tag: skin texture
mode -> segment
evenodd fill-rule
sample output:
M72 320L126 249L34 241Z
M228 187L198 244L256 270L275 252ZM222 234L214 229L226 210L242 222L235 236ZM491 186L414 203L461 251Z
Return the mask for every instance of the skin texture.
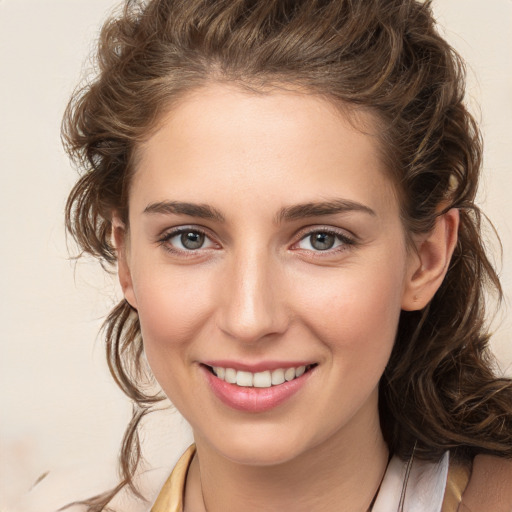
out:
M481 454L475 457L473 464L471 478L467 488L464 493L461 508L461 512L475 512L479 511L488 512L510 512L512 509L512 460Z
M247 93L232 86L214 84L188 95L162 119L158 130L138 150L138 162L129 197L129 231L117 217L113 227L119 254L119 277L127 300L138 310L147 358L161 387L192 426L198 453L189 473L185 501L186 510L203 511L203 495L209 511L251 510L366 510L380 483L389 455L380 430L377 404L378 383L391 352L401 309L420 309L426 305L442 282L456 239L458 214L454 209L439 219L433 232L415 239L415 247L407 247L396 195L379 157L377 138L371 135L371 115L358 112L353 124L323 99L298 92ZM215 358L249 364L273 361L303 361L317 364L304 386L292 397L269 411L254 413L235 410L221 402L208 387L201 363ZM318 211L301 218L282 218L294 205L343 201L343 211L322 216ZM211 206L224 220L162 210L161 203L169 200ZM173 230L179 226L206 233L203 246L188 251ZM312 246L311 233L335 232L333 248L321 251Z

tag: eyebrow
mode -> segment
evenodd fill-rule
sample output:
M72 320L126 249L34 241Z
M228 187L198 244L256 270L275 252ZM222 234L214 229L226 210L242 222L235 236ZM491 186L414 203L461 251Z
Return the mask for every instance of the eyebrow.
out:
M225 222L225 219L221 212L209 205L175 201L161 201L163 202L151 203L144 209L144 213L153 214L171 214L184 215L206 219L215 220L219 222Z
M367 206L357 202L343 199L335 199L330 201L320 202L315 202L300 204L282 208L276 217L276 223L312 217L332 215L341 213L360 212L368 214L372 216L376 216L376 212Z
M355 212L361 212L372 216L376 216L376 212L367 206L357 202L343 199L334 199L329 201L305 203L290 206L282 208L275 217L275 223L278 224L284 221L290 221L313 217ZM218 221L224 224L225 218L221 212L215 208L209 205L177 201L160 201L162 202L151 203L145 208L144 213L151 214L173 214L182 215Z

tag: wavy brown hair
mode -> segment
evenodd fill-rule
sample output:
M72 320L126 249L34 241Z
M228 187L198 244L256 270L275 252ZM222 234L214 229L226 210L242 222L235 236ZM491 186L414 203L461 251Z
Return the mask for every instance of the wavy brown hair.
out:
M186 93L213 82L227 82L264 92L279 84L311 92L341 107L348 105L370 111L377 120L382 156L399 195L403 224L408 234L430 232L437 217L451 208L459 208L461 221L457 246L446 279L429 305L420 312L402 312L394 349L380 384L380 413L384 435L391 452L405 458L416 443L416 455L434 461L447 449L467 460L479 452L512 457L512 381L495 375L486 332L484 291L492 290L501 298L499 279L486 254L481 231L481 214L474 202L481 168L481 138L475 122L464 105L465 73L461 59L437 31L429 2L401 0L128 0L103 26L98 45L96 78L74 94L64 116L63 135L66 149L82 172L67 201L66 227L83 252L91 254L109 266L116 263L116 252L111 242L111 216L115 210L127 221L127 199L136 148L152 133L162 115ZM132 480L142 455L137 430L140 421L164 396L152 393L150 370L146 366L137 312L124 300L110 314L105 323L107 361L115 381L134 404L133 420L127 427L120 456L121 482L116 489L87 501L89 511L103 511L117 491L127 485L137 492Z

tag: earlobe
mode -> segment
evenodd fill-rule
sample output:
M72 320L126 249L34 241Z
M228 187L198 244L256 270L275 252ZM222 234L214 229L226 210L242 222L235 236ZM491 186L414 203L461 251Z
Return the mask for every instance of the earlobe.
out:
M127 301L133 308L137 309L137 303L133 289L133 285L129 263L128 244L128 233L125 225L116 214L114 215L112 221L112 235L117 254L118 270L118 277L124 296Z
M437 218L433 230L416 241L416 251L411 256L402 301L402 309L407 311L422 310L431 300L441 285L448 270L451 258L456 245L459 222L459 210L454 208Z

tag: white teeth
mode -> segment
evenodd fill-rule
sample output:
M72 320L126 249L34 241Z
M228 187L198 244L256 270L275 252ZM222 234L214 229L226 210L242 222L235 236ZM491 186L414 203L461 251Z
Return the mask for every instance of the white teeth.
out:
M301 366L296 369L296 377L299 377L305 373L306 366Z
M284 373L284 376L286 381L290 381L294 379L295 377L295 368L287 368Z
M271 381L272 385L277 385L281 384L286 381L285 380L284 371L283 369L277 369L272 372Z
M239 386L248 387L252 387L253 385L253 375L251 372L241 371L237 371L236 380L236 384Z
M272 371L268 370L255 373L240 370L238 371L232 368L212 367L213 372L218 378L231 384L235 384L242 387L248 387L267 388L282 384L287 381L290 381L303 375L310 366L302 366L295 368L291 367L284 369L277 369Z
M225 371L225 376L224 380L229 383L235 384L237 379L237 371L231 368L227 368Z
M225 368L219 367L214 367L213 369L215 374L221 379L223 379L225 378L226 370Z
M266 388L270 387L272 383L271 380L271 375L270 371L265 371L263 372L259 372L254 374L253 379L253 386L256 387L262 388Z

